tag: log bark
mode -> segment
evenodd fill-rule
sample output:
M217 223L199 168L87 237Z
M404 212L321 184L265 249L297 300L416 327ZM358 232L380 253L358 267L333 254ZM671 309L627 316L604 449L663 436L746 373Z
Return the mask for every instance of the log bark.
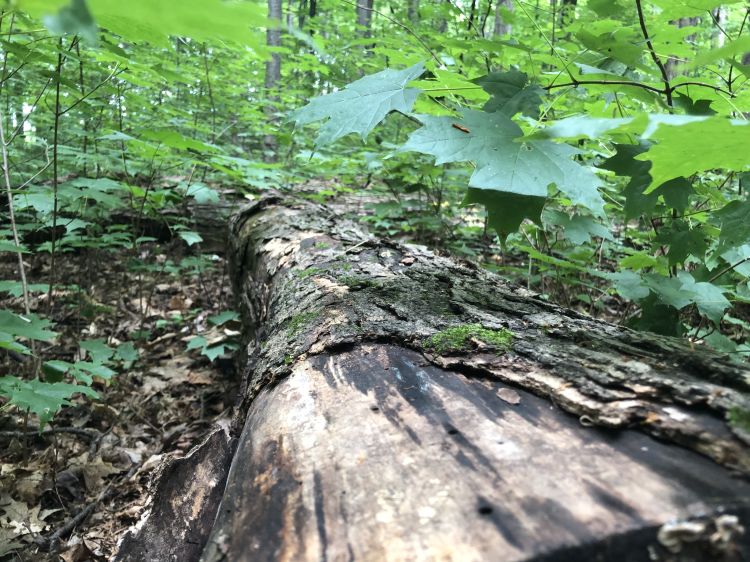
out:
M271 196L245 209L232 221L229 251L247 339L247 360L234 431L238 438L224 494L200 560L742 560L750 551L744 528L750 524L750 438L743 427L728 422L729 413L750 411L750 372L711 351L690 348L682 341L628 330L558 307L469 263L453 261L420 248L380 240L323 206ZM170 549L161 545L156 557L140 559L169 560Z

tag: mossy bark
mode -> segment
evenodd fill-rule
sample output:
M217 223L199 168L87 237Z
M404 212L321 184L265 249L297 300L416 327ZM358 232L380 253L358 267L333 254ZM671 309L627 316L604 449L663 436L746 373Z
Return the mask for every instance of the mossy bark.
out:
M750 372L713 352L692 349L682 341L632 331L556 306L474 265L440 257L423 248L376 239L363 228L322 206L272 195L246 208L232 220L229 252L247 340L241 391L232 432L239 438L221 505L202 560L673 560L734 560L749 548L740 531L750 512L750 440L736 413L750 410Z

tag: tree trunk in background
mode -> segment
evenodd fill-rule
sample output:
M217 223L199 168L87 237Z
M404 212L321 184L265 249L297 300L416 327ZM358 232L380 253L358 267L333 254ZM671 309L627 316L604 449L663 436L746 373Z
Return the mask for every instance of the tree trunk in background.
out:
M277 113L276 103L279 99L277 91L281 75L281 54L274 52L266 63L265 76L265 87L269 97L270 104L266 106L265 111L270 127L274 128L277 122L276 111ZM268 0L268 18L279 25L274 25L267 30L267 47L281 47L281 38L282 0ZM274 134L270 133L263 138L266 152L265 159L272 162L276 159L277 141Z
M360 33L362 37L370 38L371 34L372 11L374 4L374 0L357 0L357 24L360 28Z
M512 26L504 21L502 14L503 10L507 10L510 12L514 12L514 7L513 0L499 0L496 10L494 28L494 34L497 36L511 35L512 31Z
M713 48L720 48L724 46L726 38L724 34L721 30L726 28L727 16L727 10L723 5L714 9L712 13L715 23L713 34Z
M665 67L668 79L671 80L677 75L677 68L681 61L673 56L669 56L665 63ZM684 28L689 26L693 26L698 24L701 19L697 17L691 18L681 18L678 20L671 22L674 25L679 28ZM695 39L695 34L685 37L685 41L691 41Z
M205 544L202 561L353 560L375 561L492 560L558 561L577 560L740 560L749 553L750 539L739 530L750 525L750 484L731 473L750 475L750 433L726 421L730 411L750 411L750 373L716 354L691 348L681 340L634 332L558 307L476 266L440 257L420 247L379 240L328 207L272 195L243 210L232 222L229 254L247 342L247 362L232 431L237 441L220 507L215 499L225 480L216 457L228 461L225 433L217 429L208 443L192 451L185 463L156 486L158 501L153 516L129 544L137 546L137 556L121 549L119 561L196 560L197 545ZM216 521L206 543L205 521ZM196 482L204 483L205 494L197 493Z
M419 23L419 0L408 0L407 16L409 21L412 23Z

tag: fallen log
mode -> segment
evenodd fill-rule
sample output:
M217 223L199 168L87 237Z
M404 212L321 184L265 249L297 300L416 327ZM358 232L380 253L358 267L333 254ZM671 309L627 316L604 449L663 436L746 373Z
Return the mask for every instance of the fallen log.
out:
M750 522L750 434L737 419L750 410L750 371L712 352L688 347L683 341L628 330L558 307L473 265L439 257L424 249L375 239L359 226L310 203L268 196L233 218L229 251L247 339L247 360L234 429L239 438L211 533L193 533L191 541L207 541L200 560L740 560L750 554L750 540L744 530ZM120 560L186 560L184 545L145 538L137 559L121 548ZM190 516L176 524L191 526Z

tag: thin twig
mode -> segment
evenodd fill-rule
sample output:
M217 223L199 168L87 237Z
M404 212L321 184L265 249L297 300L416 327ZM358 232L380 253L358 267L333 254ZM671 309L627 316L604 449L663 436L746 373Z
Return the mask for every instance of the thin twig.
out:
M669 77L666 68L654 49L651 39L648 33L641 3L641 0L635 0L638 13L640 27L650 53L654 62L660 70L664 84L664 92L666 96L668 107L673 108L672 92L673 88L671 87Z
M12 232L18 260L19 273L21 280L25 314L30 314L30 304L28 286L23 258L17 226L15 218L13 196L11 184L7 146L5 141L4 124L3 126L4 116L0 110L0 143L1 143L3 175L7 192L8 206Z

